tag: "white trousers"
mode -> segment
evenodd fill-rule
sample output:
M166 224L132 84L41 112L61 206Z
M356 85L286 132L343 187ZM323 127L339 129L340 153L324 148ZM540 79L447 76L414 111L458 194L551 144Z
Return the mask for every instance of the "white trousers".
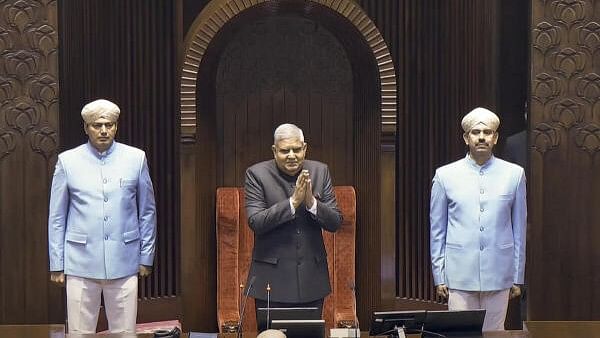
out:
M110 333L135 333L137 311L138 275L128 277L111 280L104 280L84 278L73 276L66 276L67 309L69 333L95 333L98 319L101 301L101 295L103 294L106 313Z
M503 331L509 299L509 289L497 291L466 291L449 289L449 293L448 306L449 310L466 310L485 309L486 313L483 326L483 331Z

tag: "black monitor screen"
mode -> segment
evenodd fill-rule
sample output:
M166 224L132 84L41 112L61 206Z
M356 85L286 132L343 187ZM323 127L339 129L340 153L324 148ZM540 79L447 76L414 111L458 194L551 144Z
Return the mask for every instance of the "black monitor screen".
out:
M369 332L370 336L383 335L394 335L398 328L403 328L405 332L420 332L425 321L426 311L422 310L423 311L400 311L378 312L373 313Z
M424 325L424 330L436 333L447 334L457 333L458 334L481 334L485 315L485 310L481 309L477 310L449 311L427 311L427 313Z
M275 319L271 321L271 325L272 329L279 329L285 334L287 338L325 338L325 321L321 319L319 320L275 320Z
M319 308L315 307L282 308L260 308L260 306L257 310L257 323L259 331L267 330L267 316L271 322L274 320L318 320L322 319L320 313Z

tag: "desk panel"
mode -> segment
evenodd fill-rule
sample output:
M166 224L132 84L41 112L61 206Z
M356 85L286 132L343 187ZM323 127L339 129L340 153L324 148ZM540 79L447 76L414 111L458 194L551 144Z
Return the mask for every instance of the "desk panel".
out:
M490 332L484 333L483 338L579 338L583 337L590 338L600 338L600 321L589 321L585 322L569 321L531 321L524 324L525 330ZM90 334L86 335L80 334L65 334L64 329L64 325L0 325L0 337L22 338L152 338L154 334ZM234 333L232 334L219 334L218 338L235 338L238 336ZM252 332L243 333L243 338L255 338L257 334ZM361 332L361 338L369 338L368 332ZM421 335L415 335L409 334L406 338L417 338ZM183 334L180 338L188 338L188 334Z

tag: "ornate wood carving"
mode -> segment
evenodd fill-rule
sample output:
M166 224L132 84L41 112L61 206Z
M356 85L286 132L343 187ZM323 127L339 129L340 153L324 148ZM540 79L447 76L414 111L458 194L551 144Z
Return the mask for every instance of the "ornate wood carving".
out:
M56 131L56 120L58 112L58 82L56 77L58 72L57 59L58 36L55 21L56 1L21 1L7 1L1 6L3 14L0 18L0 67L1 71L0 85L0 126L15 131L28 141L31 150L43 156L47 159L56 151L58 142ZM17 148L7 142L4 147L6 155ZM40 137L45 139L40 147Z
M0 2L0 245L4 253L0 258L0 269L4 272L0 281L0 323L36 323L49 322L53 314L46 305L45 301L61 293L59 288L48 288L46 231L47 209L47 196L53 168L52 163L58 147L58 64L57 1L16 0ZM60 311L62 304L58 302L53 306Z
M535 1L532 35L532 130L532 144L534 150L544 152L561 146L561 137L551 136L554 132L558 135L563 134L573 127L580 133L584 130L591 130L589 124L597 125L599 121L597 116L599 108L597 104L600 99L600 76L598 75L597 52L600 47L600 25L594 20L594 1L574 0L558 0L554 1ZM572 142L579 148L589 152L597 148L582 145L574 138ZM554 146L549 147L535 142L545 142L551 139Z
M598 320L600 316L600 293L590 289L589 285L598 285L600 274L597 263L600 258L598 222L600 215L597 207L600 190L598 175L600 168L600 66L599 62L600 36L600 16L598 0L533 0L532 4L531 59L531 92L530 137L531 173L529 177L530 227L529 241L530 251L528 267L529 283L529 320ZM548 275L553 275L552 282L548 281Z

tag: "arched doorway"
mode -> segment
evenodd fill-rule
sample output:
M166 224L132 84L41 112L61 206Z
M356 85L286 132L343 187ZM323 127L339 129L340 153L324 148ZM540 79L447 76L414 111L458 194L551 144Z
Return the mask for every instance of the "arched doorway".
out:
M395 73L388 50L375 26L353 1L297 1L215 1L208 4L194 23L187 38L181 81L181 95L182 265L184 310L184 321L189 329L214 329L206 324L214 321L216 279L214 217L216 188L222 186L242 186L245 169L249 164L272 157L270 150L273 129L282 122L294 122L304 129L309 147L309 158L320 160L330 164L335 185L354 185L358 193L357 274L356 284L360 289L358 314L364 323L380 299L380 270L378 253L368 249L379 246L381 235L381 153L383 136L395 134L396 104ZM203 303L201 311L193 305Z

